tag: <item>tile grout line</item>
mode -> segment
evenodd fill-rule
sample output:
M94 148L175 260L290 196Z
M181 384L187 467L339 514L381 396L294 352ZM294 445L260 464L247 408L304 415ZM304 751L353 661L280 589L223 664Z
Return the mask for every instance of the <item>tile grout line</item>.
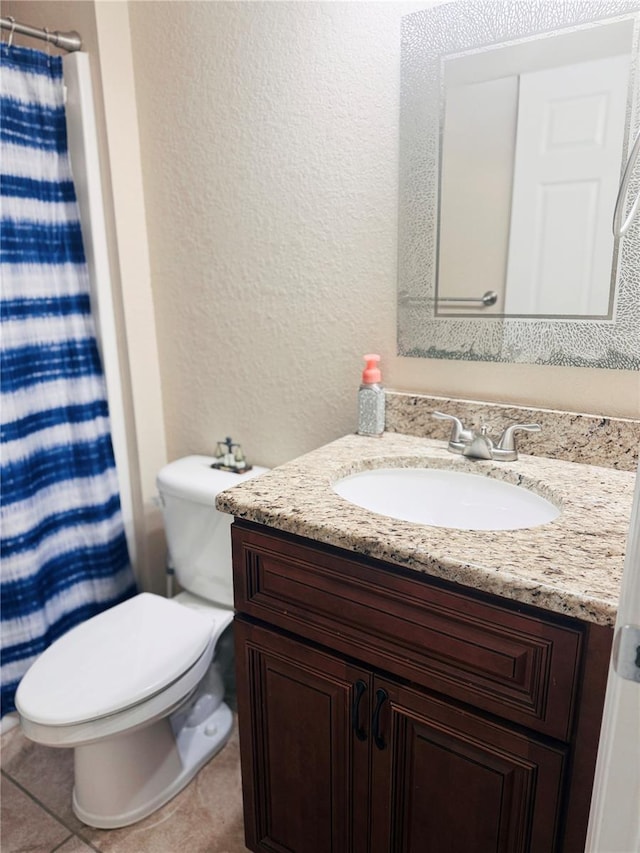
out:
M73 833L72 833L57 845L50 850L49 853L55 853L55 851L59 851L61 848L63 846L74 837Z
M30 799L40 807L44 811L70 832L70 836L64 840L64 844L73 836L77 837L92 850L96 851L96 853L101 853L100 849L96 847L82 836L77 834L61 817L57 815L48 807L43 803L9 773L5 770L1 768L0 774L10 781ZM54 851L59 848L53 848Z

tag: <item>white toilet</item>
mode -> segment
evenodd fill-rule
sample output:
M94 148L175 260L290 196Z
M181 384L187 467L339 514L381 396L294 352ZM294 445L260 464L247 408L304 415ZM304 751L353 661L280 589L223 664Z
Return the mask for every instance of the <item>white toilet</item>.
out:
M63 635L38 658L20 682L15 701L24 733L33 741L53 747L74 747L75 767L73 810L81 821L98 828L122 827L144 818L177 794L225 743L231 731L232 713L223 700L225 686L213 660L217 641L233 619L233 598L230 532L231 517L215 510L215 496L221 491L268 470L257 466L243 474L211 469L212 457L190 456L164 466L157 478L170 554L177 579L184 590L171 600L144 592L92 618Z

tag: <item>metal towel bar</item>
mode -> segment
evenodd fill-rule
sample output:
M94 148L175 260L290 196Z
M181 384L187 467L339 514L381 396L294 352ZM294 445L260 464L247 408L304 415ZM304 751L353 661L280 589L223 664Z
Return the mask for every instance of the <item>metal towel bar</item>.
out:
M483 307L494 305L498 300L498 294L494 291L487 291L480 297L440 297L436 299L437 303L466 303L477 304ZM430 296L410 296L406 291L402 291L398 294L399 304L403 306L420 305L426 303L433 303L434 299Z
M480 298L468 297L438 297L437 301L439 304L446 303L465 303L480 304L485 307L495 305L498 299L498 294L494 291L488 290Z

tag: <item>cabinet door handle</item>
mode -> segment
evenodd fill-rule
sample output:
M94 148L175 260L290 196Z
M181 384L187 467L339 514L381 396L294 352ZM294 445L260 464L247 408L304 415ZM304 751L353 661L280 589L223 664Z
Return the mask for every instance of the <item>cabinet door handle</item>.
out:
M383 704L388 698L387 692L383 689L379 688L376 692L376 705L373 713L372 724L372 731L375 745L381 750L386 749L386 743L383 737L380 733L380 715Z
M355 685L355 693L352 704L352 712L351 716L352 720L352 728L357 738L362 741L367 740L367 733L359 724L359 708L362 697L366 690L367 685L363 680L359 679Z

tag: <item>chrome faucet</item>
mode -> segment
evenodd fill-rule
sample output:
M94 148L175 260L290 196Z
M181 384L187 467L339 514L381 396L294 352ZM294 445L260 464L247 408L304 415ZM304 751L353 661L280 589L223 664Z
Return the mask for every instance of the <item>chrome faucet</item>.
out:
M516 431L537 432L541 431L540 424L513 424L505 429L496 443L489 437L487 425L483 423L479 432L467 428L457 417L444 413L433 411L433 418L452 421L452 429L448 447L450 452L473 458L498 461L515 461L518 457L516 438Z
M486 424L482 424L480 433L476 433L472 432L472 437L470 441L463 446L462 453L463 456L488 460L493 459L496 448L492 439L488 436Z

